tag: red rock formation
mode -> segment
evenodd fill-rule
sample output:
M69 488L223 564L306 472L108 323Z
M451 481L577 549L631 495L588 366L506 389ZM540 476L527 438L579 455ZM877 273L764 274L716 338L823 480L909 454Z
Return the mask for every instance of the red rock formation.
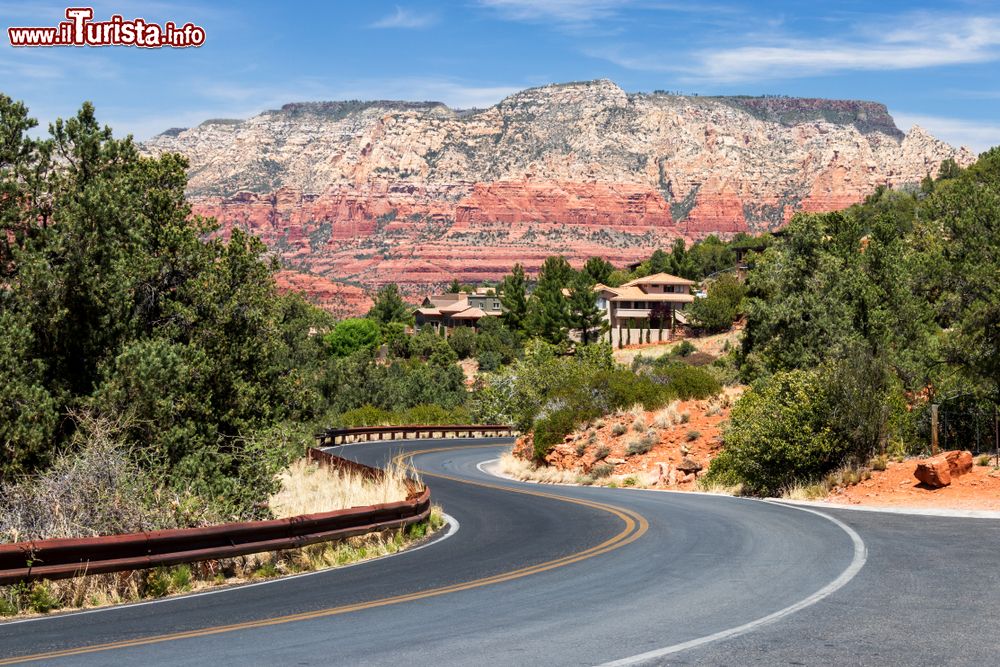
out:
M296 282L321 291L320 299L339 312L361 305L350 290L330 291L335 282L371 288L392 281L414 294L437 282L497 280L517 261L534 272L548 254L563 254L576 264L595 254L620 265L639 260L675 239L775 229L797 212L835 210L860 201L880 185L915 184L949 158L967 165L974 156L936 140L918 127L905 134L896 128L884 105L868 102L785 98L690 97L660 94L628 94L608 80L546 86L517 93L488 109L456 112L439 103L345 102L294 104L242 121L208 121L195 128L166 132L145 144L148 152L177 151L191 162L189 193L196 212L219 219L224 233L237 226L259 235L287 266L327 282Z

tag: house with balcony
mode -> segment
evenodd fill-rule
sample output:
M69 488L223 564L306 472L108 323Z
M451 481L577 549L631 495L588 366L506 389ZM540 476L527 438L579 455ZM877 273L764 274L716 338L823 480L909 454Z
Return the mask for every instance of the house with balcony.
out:
M630 281L616 288L600 284L594 286L597 305L604 313L609 326L609 340L614 345L644 342L644 332L648 330L650 342L666 341L673 335L678 324L686 324L687 320L683 313L685 306L695 300L690 290L696 282L664 273L659 273Z
M479 287L472 293L452 293L426 296L420 307L413 311L415 328L421 330L426 327L431 327L434 331L445 335L456 327L468 326L476 327L480 319L487 316L500 316L503 312L498 293L492 288Z

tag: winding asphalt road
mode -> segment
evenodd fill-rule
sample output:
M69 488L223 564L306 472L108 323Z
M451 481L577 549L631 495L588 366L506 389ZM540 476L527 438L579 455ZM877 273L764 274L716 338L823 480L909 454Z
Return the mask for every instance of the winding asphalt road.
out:
M707 495L522 484L493 477L477 467L504 449L497 441L425 441L347 446L337 453L368 463L383 463L401 452L419 452L413 460L431 486L433 497L459 524L420 549L345 568L163 601L0 624L0 665L24 661L58 664L283 665L432 665L753 664L988 665L1000 663L1000 521L825 510L821 512L774 503Z

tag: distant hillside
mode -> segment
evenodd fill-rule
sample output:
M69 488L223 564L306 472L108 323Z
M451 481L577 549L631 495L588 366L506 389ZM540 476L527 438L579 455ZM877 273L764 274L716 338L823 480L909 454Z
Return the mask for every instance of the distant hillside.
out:
M254 231L276 251L289 269L365 287L392 281L418 286L458 278L468 281L497 278L519 260L531 271L549 254L561 253L575 259L597 254L619 263L640 259L675 238L775 229L798 210L830 210L858 202L880 185L905 186L935 172L945 158L968 165L975 157L965 149L956 149L916 127L904 136L881 103L775 97L705 97L664 94L629 94L608 80L546 86L522 91L489 108L457 111L437 102L300 102L244 120L209 120L192 129L171 129L146 143L149 152L177 151L190 158L190 194L199 212Z

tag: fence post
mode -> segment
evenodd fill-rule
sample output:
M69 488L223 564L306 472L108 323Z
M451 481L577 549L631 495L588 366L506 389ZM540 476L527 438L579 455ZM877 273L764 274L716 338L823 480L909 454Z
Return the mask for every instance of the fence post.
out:
M931 404L931 454L932 456L937 454L938 446L938 404Z
M994 409L994 430L995 444L996 466L1000 468L1000 412L995 404Z

